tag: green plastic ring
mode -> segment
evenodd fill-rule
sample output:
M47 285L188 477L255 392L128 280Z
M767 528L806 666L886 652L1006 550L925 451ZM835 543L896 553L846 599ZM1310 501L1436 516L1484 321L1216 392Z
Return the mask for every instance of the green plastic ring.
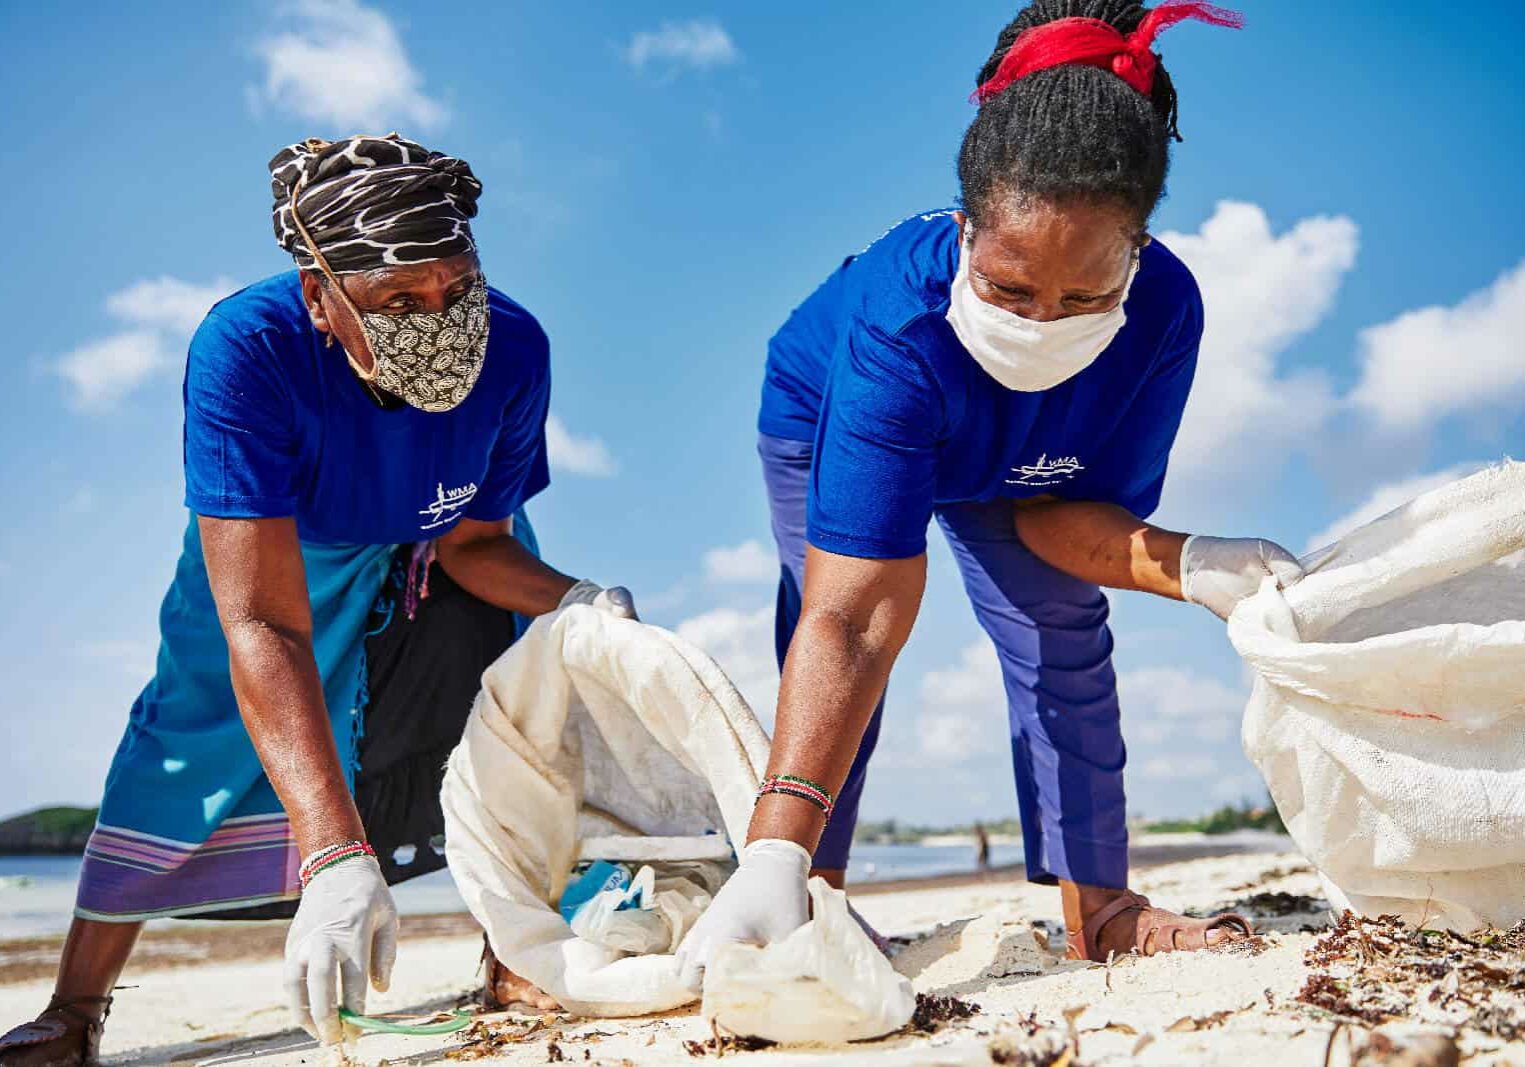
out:
M431 1036L455 1033L469 1026L473 1018L472 1013L462 1009L453 1010L450 1019L435 1023L408 1024L381 1017L361 1015L341 1007L337 1013L341 1021L366 1031L416 1036Z

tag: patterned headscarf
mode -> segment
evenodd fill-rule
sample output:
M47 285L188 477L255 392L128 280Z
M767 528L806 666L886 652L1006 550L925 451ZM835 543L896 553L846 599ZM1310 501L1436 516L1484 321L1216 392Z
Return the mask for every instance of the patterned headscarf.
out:
M334 142L311 139L285 148L271 160L274 228L277 240L302 269L318 266L291 217L293 192L301 220L334 273L350 273L385 266L424 262L476 251L468 220L475 216L482 186L465 161L426 149L393 133L383 137L357 136Z

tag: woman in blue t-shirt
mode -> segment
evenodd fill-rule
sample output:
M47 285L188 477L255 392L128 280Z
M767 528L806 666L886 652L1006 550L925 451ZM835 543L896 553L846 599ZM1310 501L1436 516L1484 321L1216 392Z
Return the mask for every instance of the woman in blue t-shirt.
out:
M110 771L52 1001L39 1018L0 1037L0 1064L93 1063L111 991L147 918L292 916L284 980L295 1020L326 1042L340 1037L339 1005L363 1012L367 979L384 989L396 954L397 915L387 885L444 866L439 792L445 759L460 737L482 672L518 634L517 619L584 602L633 618L629 593L566 577L540 561L522 506L547 486L548 341L533 316L485 283L470 228L481 186L465 163L392 135L291 145L272 160L275 234L301 268L260 282L216 304L191 341L184 387L186 503L192 514L174 581L163 603L157 672L136 702Z
M1162 191L1175 124L1175 91L1150 47L1158 30L1186 16L1233 24L1231 14L1191 3L1146 10L1130 0L1037 0L1004 29L977 82L980 108L958 157L963 209L916 215L846 262L792 315L770 344L760 420L760 449L782 567L777 630L782 679L770 768L740 867L683 946L686 979L696 986L711 946L729 940L771 941L804 921L808 869L840 885L890 670L913 625L925 586L927 525L935 517L950 544L978 620L996 644L1008 698L1013 760L1029 879L1060 886L1072 955L1103 961L1109 952L1186 950L1250 933L1242 917L1194 920L1167 913L1128 891L1124 755L1103 585L1193 601L1223 616L1270 576L1287 585L1302 573L1288 552L1265 540L1191 537L1150 526L1193 375L1204 317L1190 271L1146 230Z

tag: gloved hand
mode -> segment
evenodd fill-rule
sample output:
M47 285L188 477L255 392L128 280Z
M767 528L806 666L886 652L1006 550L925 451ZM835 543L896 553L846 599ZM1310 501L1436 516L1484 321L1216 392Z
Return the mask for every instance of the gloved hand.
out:
M631 593L627 588L620 586L605 588L591 581L584 579L577 582L562 598L558 608L564 608L573 604L586 604L603 610L616 617L639 621Z
M806 883L812 859L802 846L788 840L764 839L753 842L743 850L738 867L685 938L677 953L680 981L695 993L701 989L704 969L714 948L722 944L739 942L765 945L785 937L808 921L809 910Z
M1207 608L1225 621L1240 601L1257 592L1266 576L1274 576L1280 589L1287 589L1302 578L1305 572L1294 556L1276 543L1258 538L1222 538L1197 535L1189 537L1183 547L1179 564L1183 599Z
M359 1014L364 1014L368 980L381 993L388 988L397 950L398 914L376 859L366 855L318 872L304 889L286 941L283 980L292 1017L299 1026L326 1045L341 1042L344 1029L338 1017L335 990L336 977L342 987L342 1005Z

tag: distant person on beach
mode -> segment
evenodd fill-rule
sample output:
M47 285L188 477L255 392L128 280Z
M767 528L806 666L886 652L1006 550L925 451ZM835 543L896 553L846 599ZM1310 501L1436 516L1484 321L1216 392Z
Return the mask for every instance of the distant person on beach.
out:
M974 825L974 832L976 839L976 862L978 871L987 871L990 866L990 841L989 836L982 824L977 822Z
M132 708L84 859L76 907L51 1002L37 1019L0 1037L0 1062L7 1066L93 1063L113 990L145 920L164 917L239 918L293 917L286 945L285 993L298 1023L327 1043L340 1038L339 1005L363 1012L368 982L384 990L394 962L398 922L388 885L444 866L439 794L445 759L459 740L483 670L515 640L524 620L578 602L634 618L629 592L566 576L541 562L523 505L549 485L545 431L549 394L548 340L532 314L486 283L470 225L482 187L465 162L393 135L295 143L270 161L275 236L299 268L258 282L215 305L191 340L184 386L185 502L191 513L177 572L163 604L157 672Z
M696 987L711 947L729 941L775 941L805 921L808 872L841 886L868 762L878 739L886 681L918 614L926 579L927 525L936 518L959 566L975 615L996 646L1006 687L1016 788L1029 879L1060 887L1072 956L1104 961L1111 952L1188 950L1251 934L1242 917L1182 918L1129 891L1123 747L1105 586L1198 603L1224 618L1268 577L1290 585L1302 572L1288 551L1265 539L1189 536L1150 525L1193 377L1204 320L1199 290L1186 265L1148 233L1176 136L1177 95L1154 46L1157 33L1184 18L1237 26L1237 15L1193 2L1147 9L1132 0L1036 0L1006 26L976 79L978 110L959 152L961 207L915 215L842 264L790 317L769 344L758 441L782 570L776 631L782 677L769 772L739 868L681 947L686 981Z

